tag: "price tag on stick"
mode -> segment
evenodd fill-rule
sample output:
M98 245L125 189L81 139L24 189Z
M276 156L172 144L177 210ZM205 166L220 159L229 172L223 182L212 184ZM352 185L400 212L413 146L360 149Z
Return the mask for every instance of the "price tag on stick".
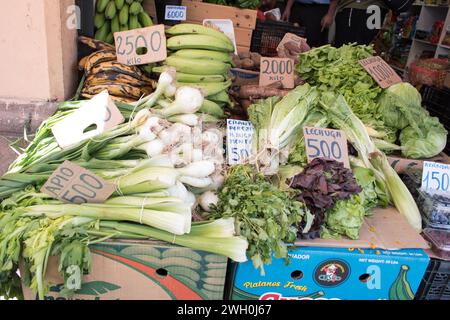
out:
M157 25L149 27L120 32L115 32L114 34L117 58L118 62L128 65L139 65L162 61L167 58L166 39L164 29L164 25ZM139 55L138 50L139 48L143 53Z
M322 158L335 160L344 163L345 168L350 168L346 135L343 131L339 130L311 127L304 127L304 138L308 162L311 162L315 158Z
M236 120L232 119L227 119L227 152L228 164L232 165L235 164L239 164L243 163L250 157L252 149L252 142L254 130L252 123L249 121Z
M428 161L424 161L423 166L421 190L428 191L432 190L440 192L448 193L450 190L450 165L433 162Z
M165 8L165 20L184 21L186 20L186 6L185 6L166 5Z
M108 199L115 190L116 188L114 184L108 183L90 171L79 166L69 161L64 161L53 173L40 190L41 192L61 201L69 203L81 204L82 203L101 203Z
M280 81L283 85L283 87L289 89L294 88L294 63L292 59L286 58L275 58L261 57L260 69L259 86L267 86L273 83Z
M395 84L403 82L402 80L396 72L392 68L389 64L385 62L382 58L378 56L373 56L375 57L371 57L358 61L361 65L372 77L379 85L383 89L387 88Z

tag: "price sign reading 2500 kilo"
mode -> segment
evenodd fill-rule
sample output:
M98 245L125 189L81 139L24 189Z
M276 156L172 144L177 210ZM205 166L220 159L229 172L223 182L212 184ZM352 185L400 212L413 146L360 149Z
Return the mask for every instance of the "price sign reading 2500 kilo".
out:
M260 64L260 77L259 86L266 86L279 81L283 84L283 87L289 89L294 88L294 63L292 59L286 58L272 58L262 57Z
M161 61L165 60L167 56L166 39L164 29L164 25L158 25L149 27L114 33L117 58L118 62L129 65L138 65Z
M344 132L340 130L329 129L313 127L304 127L304 137L308 162L311 162L315 158L322 158L335 160L344 163L345 168L350 168L346 136Z

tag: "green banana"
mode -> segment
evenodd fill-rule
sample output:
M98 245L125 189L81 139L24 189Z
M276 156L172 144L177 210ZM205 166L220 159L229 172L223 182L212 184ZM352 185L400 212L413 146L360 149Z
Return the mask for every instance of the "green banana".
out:
M105 40L105 42L109 43L110 44L114 44L114 37L112 32L110 32L107 36Z
M204 26L196 24L182 23L183 24L178 24L166 30L166 33L170 35L178 35L193 34L208 35L216 38L228 44L229 46L234 47L233 44L231 41L224 33L209 27Z
M389 300L414 300L414 294L407 279L407 272L410 268L406 265L402 265L396 279L389 289Z
M100 29L103 25L105 22L105 17L103 13L96 13L94 19L94 24L96 28L96 29Z
M219 61L209 60L203 60L189 59L172 56L168 56L164 62L167 65L174 67L179 72L191 74L204 75L209 75L226 74L230 67L229 65Z
M143 27L149 27L153 25L153 23L149 15L145 12L140 12L138 15L138 19L140 23Z
M203 92L206 97L217 94L222 91L224 91L228 89L231 85L232 84L231 80L229 80L225 82L203 83L184 83L180 82L177 84L182 85L186 85L200 89Z
M176 80L180 82L194 83L199 82L221 82L225 81L225 77L222 75L199 75L189 74L180 72L176 72ZM164 67L155 67L151 70L155 73L160 73L164 72L166 68Z
M135 1L130 6L130 10L129 8L130 14L134 15L138 15L139 13L143 11L143 7L142 6L139 2Z
M125 1L123 0L115 0L115 5L117 9L117 10L121 10L123 8Z
M110 1L107 6L105 12L105 17L108 19L113 19L115 16L117 12L116 6L114 1Z
M196 59L205 59L221 61L226 63L230 63L233 61L229 53L223 52L207 50L197 49L184 49L176 51L175 51L172 55L185 58Z
M128 5L129 3L129 5L133 3L135 1L133 0L125 0Z
M132 16L129 16L129 26L130 30L134 29L138 29L140 26L140 25L138 21L138 17L134 15L130 15Z
M120 27L120 31L128 31L129 29L128 24L127 24L122 25L121 23Z
M128 4L124 4L124 5L120 11L119 14L119 20L120 24L124 25L128 23L129 17L129 6Z
M209 100L210 100L217 103L217 104L222 105L222 104L231 105L231 101L227 92L226 91L222 91L214 95L209 96L208 99Z
M111 31L111 26L110 21L105 21L104 25L99 29L97 31L95 34L94 38L98 40L100 40L106 42L106 39L108 35Z
M206 99L205 98L202 106L199 111L201 113L203 113L208 114L220 119L224 117L224 112L222 108L216 103L212 101Z
M98 13L103 13L105 10L109 2L109 0L98 0L96 5L96 9Z
M120 30L119 16L118 18L117 14L111 21L111 29L112 33L119 32Z
M189 49L203 49L216 51L229 52L235 51L233 45L215 37L209 35L191 34L185 35L179 35L171 37L167 40L167 48L172 50Z

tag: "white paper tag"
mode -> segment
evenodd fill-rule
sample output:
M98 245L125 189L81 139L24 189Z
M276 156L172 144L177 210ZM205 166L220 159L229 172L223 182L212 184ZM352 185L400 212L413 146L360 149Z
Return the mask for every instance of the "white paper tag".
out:
M235 54L238 54L235 36L233 21L229 19L204 19L203 21L203 25L206 26L214 26L217 28L230 38L234 46L235 50Z
M62 120L55 124L52 128L52 132L56 140L61 148L66 148L81 141L95 136L124 122L125 119L118 109L109 95L107 90L105 90L100 93L91 99L84 105ZM95 129L84 132L89 126L96 126Z
M428 161L424 161L423 165L421 189L425 191L430 191L432 190L440 192L448 193L450 188L450 165L433 162Z
M249 121L237 120L231 119L227 119L227 151L228 165L244 163L251 156L252 146L252 141L254 130L252 123Z
M165 20L185 21L186 19L186 6L185 6L166 5L165 10Z

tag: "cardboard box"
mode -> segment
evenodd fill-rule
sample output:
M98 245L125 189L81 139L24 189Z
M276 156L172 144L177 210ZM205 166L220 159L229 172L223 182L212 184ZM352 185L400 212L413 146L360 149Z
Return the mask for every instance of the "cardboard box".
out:
M423 167L423 161L432 161L446 164L450 164L450 160L449 156L442 152L438 155L432 158L426 159L410 159L402 157L398 155L391 155L387 156L387 158L392 167L396 170L397 173L404 173L406 169L414 169L421 170Z
M264 277L253 266L251 261L236 265L234 280L230 285L230 298L234 300L248 299L271 300L282 300L291 299L296 300L327 299L360 300L385 299L410 299L416 292L428 265L429 258L424 250L429 246L419 234L410 227L405 218L394 209L376 209L372 217L368 218L362 227L359 240L327 240L323 239L307 240L299 240L289 249L290 264L286 265L284 259L274 259L271 265L264 266L265 273Z
M255 71L247 70L239 68L231 68L230 70L234 77L233 84L234 85L241 85L254 84L258 85L259 83L259 72Z
M227 269L227 258L223 256L173 245L164 242L154 241L118 241L98 244L92 246L92 269L90 274L84 276L81 289L72 297L67 299L80 300L200 300L223 299ZM50 291L44 299L48 300L66 300L59 293L63 280L57 270L57 259L53 256L49 262L46 278L51 284ZM27 288L23 288L25 300L33 300L38 298Z

